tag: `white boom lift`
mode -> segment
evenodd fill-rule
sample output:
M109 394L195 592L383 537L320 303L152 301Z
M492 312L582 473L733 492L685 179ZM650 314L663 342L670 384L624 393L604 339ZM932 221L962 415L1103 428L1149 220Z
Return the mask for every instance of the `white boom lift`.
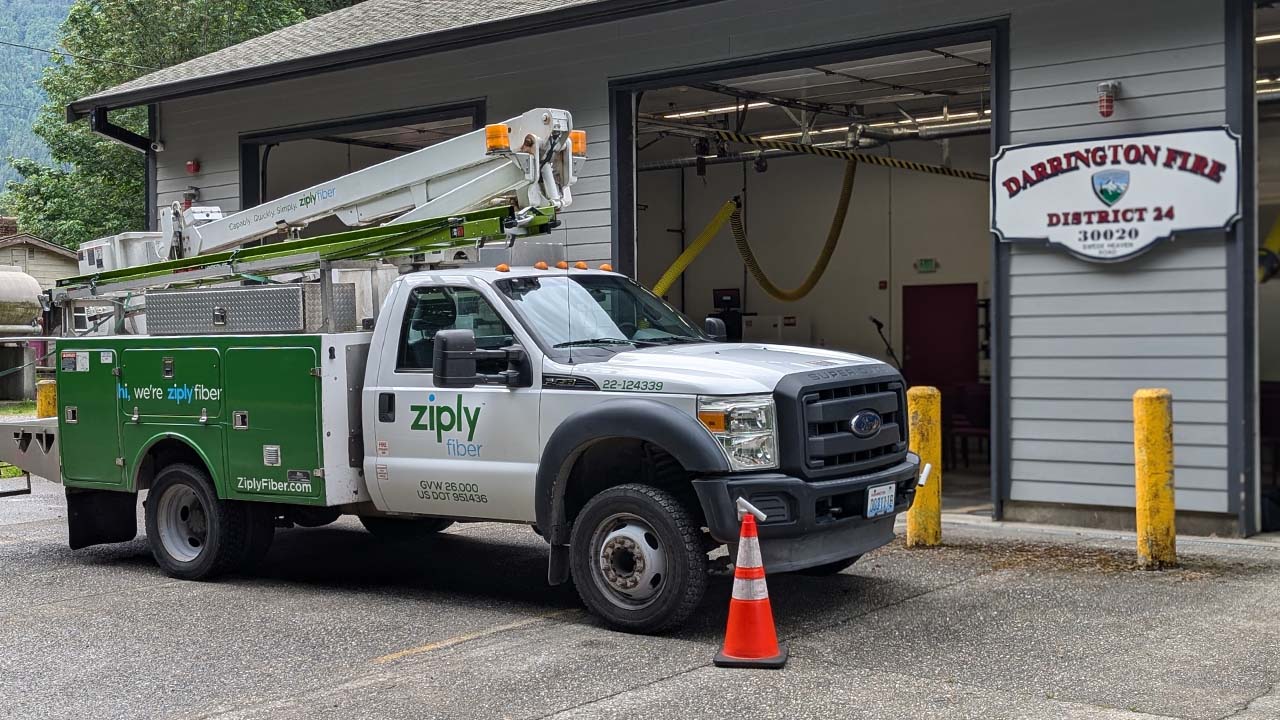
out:
M494 197L517 194L520 209L542 206L566 208L572 201L570 188L585 157L585 132L573 132L570 112L539 107L503 123L480 129L314 186L292 194L224 217L218 207L192 207L184 210L178 202L161 214L161 236L157 252L162 257L190 257L234 248L267 236L299 229L320 218L335 216L351 228L384 221L392 225L484 207Z
M88 296L104 293L102 285L123 283L128 275L119 271L165 261L214 255L272 235L297 239L300 230L318 219L336 217L349 227L402 225L430 218L447 217L488 207L499 201L516 206L515 216L504 223L503 232L509 239L518 235L538 216L539 208L555 212L572 203L571 188L586 157L586 132L573 130L570 112L539 107L507 121L479 129L227 216L217 207L184 207L176 202L161 211L160 232L130 232L85 243L80 250L82 276L64 281L59 286L89 285ZM54 295L74 297L87 294L69 288ZM128 282L133 289L149 283ZM172 269L190 272L191 266Z

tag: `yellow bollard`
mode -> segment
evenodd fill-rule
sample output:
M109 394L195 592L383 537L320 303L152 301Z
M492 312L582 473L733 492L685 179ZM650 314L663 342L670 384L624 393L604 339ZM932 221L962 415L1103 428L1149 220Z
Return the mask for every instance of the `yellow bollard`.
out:
M1139 564L1143 569L1158 569L1177 566L1175 522L1173 442L1172 433L1172 395L1168 389L1139 389L1133 396L1137 548Z
M922 469L927 464L932 466L925 485L917 488L914 503L907 515L907 536L906 543L908 547L923 547L941 545L941 497L942 483L941 460L941 396L937 387L911 387L907 394L909 421L910 450L920 456Z
M36 418L45 418L57 416L57 380L41 380L36 383Z

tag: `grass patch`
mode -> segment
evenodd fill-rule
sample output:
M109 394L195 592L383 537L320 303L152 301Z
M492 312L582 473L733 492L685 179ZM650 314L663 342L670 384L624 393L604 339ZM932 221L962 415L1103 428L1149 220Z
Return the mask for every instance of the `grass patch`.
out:
M0 417L29 416L34 416L36 411L36 403L32 400L22 400L24 401L0 402Z
M17 466L0 463L0 479L19 477L24 474L23 470Z

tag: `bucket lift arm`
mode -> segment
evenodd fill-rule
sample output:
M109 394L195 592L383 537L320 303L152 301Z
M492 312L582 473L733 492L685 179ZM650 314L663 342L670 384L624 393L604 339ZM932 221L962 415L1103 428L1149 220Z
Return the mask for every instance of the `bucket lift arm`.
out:
M397 224L487 207L495 198L514 195L519 209L505 232L510 236L519 235L535 214L531 209L541 205L561 209L573 202L570 189L586 156L586 133L573 130L570 112L539 107L498 125L492 125L224 217L218 208L195 207L184 210L177 203L161 214L161 235L158 253L163 257L190 257L237 248L251 241L306 226L310 222L333 216L352 228L376 223Z

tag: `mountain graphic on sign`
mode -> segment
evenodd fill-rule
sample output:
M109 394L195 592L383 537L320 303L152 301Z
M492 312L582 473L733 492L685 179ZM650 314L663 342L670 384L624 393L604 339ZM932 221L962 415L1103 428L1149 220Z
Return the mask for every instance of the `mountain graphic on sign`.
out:
M1126 170L1106 170L1095 173L1092 177L1092 186L1095 194L1106 206L1112 206L1124 196L1130 186L1130 173Z

